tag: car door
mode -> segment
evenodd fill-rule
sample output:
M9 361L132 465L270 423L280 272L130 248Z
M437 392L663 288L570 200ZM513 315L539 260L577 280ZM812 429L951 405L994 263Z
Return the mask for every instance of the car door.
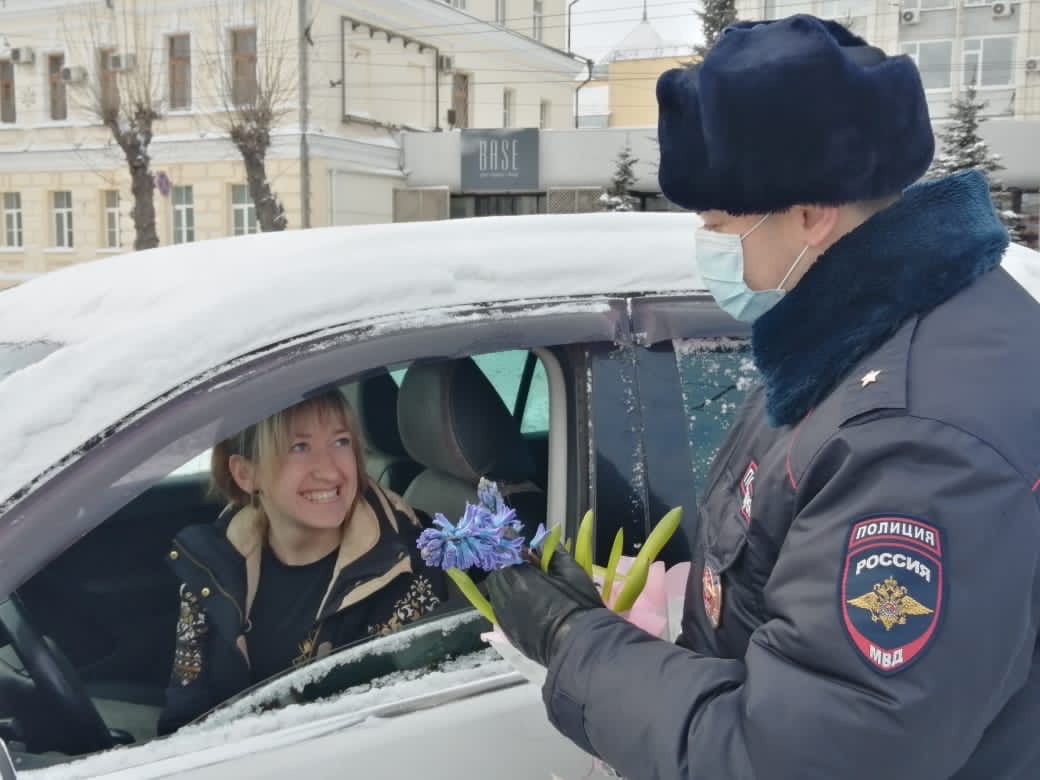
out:
M4 587L18 584L38 596L33 613L47 612L44 584L61 589L61 577L82 577L97 592L105 592L97 583L121 582L124 596L138 562L120 551L136 545L140 554L155 557L152 571L163 572L159 545L181 521L176 519L181 499L193 507L190 491L178 500L176 485L163 480L202 450L238 429L323 387L356 380L373 371L438 363L516 349L536 355L544 375L549 426L531 424L532 444L543 453L534 459L546 463L545 498L548 516L575 525L578 514L587 506L587 497L570 476L587 472L587 434L575 421L588 418L587 397L576 388L585 379L576 359L589 344L615 344L624 328L626 302L605 297L597 300L556 301L453 312L432 328L429 313L375 332L363 326L315 336L311 342L274 346L258 357L220 369L138 417L12 508L20 522L14 529L0 518L0 549L19 565L0 572ZM132 749L120 752L117 762L140 761L140 777L149 777L147 767L184 751L174 742L157 741L139 755ZM141 678L152 682L166 664L156 661L157 654L140 654L147 670L137 670ZM84 763L83 776L99 776L110 759L108 753ZM15 755L20 766L63 761L61 756L29 756ZM271 718L258 727L262 733L282 734L282 724ZM92 551L107 550L109 540L117 552L102 561L91 560ZM122 616L131 626L153 618L138 611ZM540 736L525 738L532 746L547 736L539 723L534 725ZM170 627L170 645L176 616L173 609L162 617ZM75 657L75 637L64 636L57 644L68 646ZM512 402L516 413L524 381L519 382ZM40 534L15 533L26 528L41 528ZM238 739L221 731L217 740ZM153 584L146 583L142 590L143 599ZM168 594L176 594L176 583L170 583ZM525 403L518 424L524 426Z

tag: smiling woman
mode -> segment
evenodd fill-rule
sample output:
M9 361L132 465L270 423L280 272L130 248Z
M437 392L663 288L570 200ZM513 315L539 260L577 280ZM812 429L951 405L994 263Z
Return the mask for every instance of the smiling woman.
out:
M159 722L158 733L169 733L249 686L368 635L388 633L428 613L446 596L442 573L426 568L416 552L415 539L430 519L387 490L369 482L364 468L363 447L352 408L339 390L328 390L263 420L215 446L212 456L213 486L230 502L215 524L189 526L178 534L169 557L172 570L182 583L175 655L166 705Z

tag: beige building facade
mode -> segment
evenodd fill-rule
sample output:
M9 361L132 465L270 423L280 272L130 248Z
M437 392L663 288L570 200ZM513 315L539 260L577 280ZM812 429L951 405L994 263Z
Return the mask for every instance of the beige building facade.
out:
M657 127L656 81L663 72L672 68L684 66L696 61L692 45L668 41L662 37L653 23L644 13L643 19L614 47L593 66L590 82L581 87L579 101L579 128L604 128Z
M278 112L267 157L267 177L284 206L290 228L393 221L396 189L405 186L401 141L404 131L452 133L467 127L573 127L575 76L584 64L565 52L565 0L188 0L136 0L113 4L51 0L8 0L4 9L0 59L0 288L35 274L133 248L133 201L126 158L97 113L118 94L121 107L143 84L158 115L148 152L155 183L156 222L161 245L256 231L256 219L241 157L225 130L228 110L273 84Z

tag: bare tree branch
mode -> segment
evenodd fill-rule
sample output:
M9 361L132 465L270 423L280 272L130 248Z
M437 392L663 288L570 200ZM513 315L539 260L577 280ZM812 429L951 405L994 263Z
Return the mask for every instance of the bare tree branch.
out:
M81 85L73 80L69 95L73 101L107 127L122 152L129 170L134 207L131 213L135 230L134 249L152 248L159 245L154 200L154 186L149 149L155 123L162 115L162 99L156 62L157 52L161 51L151 31L154 23L154 9L151 0L131 0L110 9L98 2L71 12L64 19L66 40L70 42L70 54L76 62L66 63L70 67L85 67L90 74ZM86 37L76 35L77 29L86 29ZM118 63L111 58L113 54L120 56Z
M272 142L271 131L289 112L290 101L294 98L295 72L292 66L293 40L287 33L293 27L288 12L292 4L275 0L235 0L231 3L212 0L213 19L218 33L216 48L203 54L212 75L222 106L213 116L214 124L227 134L238 150L245 165L247 181L260 229L265 232L285 229L288 223L283 204L273 191L266 170L266 156ZM228 25L229 18L246 20L242 25Z

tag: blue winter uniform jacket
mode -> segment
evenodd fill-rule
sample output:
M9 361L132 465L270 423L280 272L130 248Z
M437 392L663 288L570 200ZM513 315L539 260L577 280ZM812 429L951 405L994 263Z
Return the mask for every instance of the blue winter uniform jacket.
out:
M981 176L969 172L909 189L902 199L835 244L777 306L754 324L753 349L764 383L746 402L708 478L679 647L653 638L604 609L583 613L553 659L543 692L551 720L562 732L631 780L650 778L889 780L1040 778L1040 382L1040 306L998 265L1007 241Z

